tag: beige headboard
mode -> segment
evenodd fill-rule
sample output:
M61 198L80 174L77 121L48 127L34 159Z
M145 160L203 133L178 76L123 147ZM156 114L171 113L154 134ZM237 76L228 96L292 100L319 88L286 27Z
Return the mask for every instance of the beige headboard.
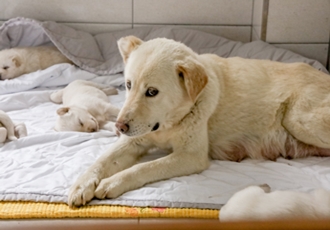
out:
M245 42L261 39L280 47L286 48L310 58L316 59L326 66L328 62L330 25L330 0L238 0L0 0L0 23L13 17L27 17L43 21L50 20L66 24L75 28L94 33L106 32L151 25L172 25L197 29L223 36L230 39Z

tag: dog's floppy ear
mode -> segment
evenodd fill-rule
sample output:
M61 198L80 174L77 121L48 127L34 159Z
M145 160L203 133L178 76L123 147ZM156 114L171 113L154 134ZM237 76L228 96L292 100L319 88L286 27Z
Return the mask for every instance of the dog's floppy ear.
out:
M13 56L12 59L12 61L15 65L17 67L21 66L21 59L17 56Z
M208 81L208 78L202 66L198 63L194 61L189 61L189 63L182 63L177 66L177 73L179 77L183 79L185 86L185 87L190 98L194 103L200 93L206 85Z
M69 107L62 107L57 110L57 114L61 116L65 114L69 111Z
M143 42L142 40L134 36L128 36L122 38L117 41L118 47L121 55L125 64L126 64L131 52L140 46Z

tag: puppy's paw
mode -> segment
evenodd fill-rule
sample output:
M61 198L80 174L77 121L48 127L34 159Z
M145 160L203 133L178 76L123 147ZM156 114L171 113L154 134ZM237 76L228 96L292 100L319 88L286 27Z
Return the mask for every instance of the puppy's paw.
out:
M98 186L95 191L95 197L99 198L100 199L111 198L115 198L119 196L125 192L129 190L125 185L125 181L124 183L123 180L116 175L112 176L113 177L103 179Z
M24 123L19 123L21 124L16 124L14 128L15 132L15 136L18 138L21 138L27 136L27 131L26 127Z
M108 130L112 132L115 132L118 137L118 133L117 133L118 131L116 127L114 122L109 121L110 122L106 122L108 123L104 124L102 128L106 130Z
M68 197L68 204L70 207L74 207L74 206L78 207L84 205L91 200L94 196L94 192L99 182L100 181L96 178L87 178L81 177L83 178L79 178L76 182L70 189Z
M50 100L53 102L58 104L62 103L63 90L64 89L60 90L51 94L50 96Z

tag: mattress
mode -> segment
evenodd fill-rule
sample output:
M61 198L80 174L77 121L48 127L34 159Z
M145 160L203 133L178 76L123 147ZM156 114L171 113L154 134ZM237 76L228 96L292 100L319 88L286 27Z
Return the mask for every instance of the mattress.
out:
M214 53L224 57L236 56L265 59L287 62L303 61L322 71L327 72L321 64L286 50L276 48L263 42L241 44L224 38L192 30L166 28L145 28L97 35L93 36L53 22L42 23L31 19L18 18L6 22L0 29L0 49L18 46L56 45L76 65L64 64L55 65L47 69L24 75L12 80L0 81L0 109L5 111L16 123L25 122L29 135L16 141L8 141L0 146L0 218L23 218L96 217L181 217L218 218L219 210L234 193L250 185L269 184L273 190L283 190L287 189L307 192L320 187L330 190L330 158L316 157L291 160L279 158L276 162L246 159L239 163L213 160L209 168L201 173L188 176L176 177L171 179L148 184L141 188L127 192L115 199L93 200L86 207L70 210L67 205L68 191L77 178L107 149L117 140L116 134L105 129L92 133L68 132L55 132L54 127L56 116L56 110L61 106L51 102L49 97L51 93L61 89L74 80L82 79L116 87L119 93L108 97L110 102L119 107L123 105L125 98L123 71L123 64L116 46L116 39L122 36L132 34L146 40L156 37L166 37L183 42L199 53ZM142 158L142 162L159 158L169 153L157 150ZM83 49L85 46L89 47L90 59ZM13 36L14 33L22 36Z

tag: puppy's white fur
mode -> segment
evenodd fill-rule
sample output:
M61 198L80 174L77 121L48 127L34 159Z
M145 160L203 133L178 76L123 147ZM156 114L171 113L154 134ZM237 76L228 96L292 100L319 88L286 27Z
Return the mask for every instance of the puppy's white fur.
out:
M313 219L330 218L330 192L323 189L319 189L315 190L310 193L297 192L293 191L276 191L270 192L270 187L265 185L261 186L250 186L234 194L224 206L220 209L220 221L241 221L272 220L299 219Z
M17 124L15 125L11 119L4 111L0 110L0 143L4 143L7 139L14 141L12 140L17 140L17 138L19 138L23 137L27 135L27 132L26 127L24 123Z
M82 175L78 179L69 192L69 205L83 205L95 196L99 199L116 197L127 191L138 188L148 183L173 177L198 173L207 168L209 164L209 157L214 159L239 161L246 157L276 160L279 156L290 158L318 155L328 156L330 152L330 83L329 76L305 64L299 63L287 64L264 60L252 60L235 57L226 59L212 54L198 55L181 43L161 38L144 42L132 35L118 40L119 49L125 63L125 79L127 83L126 101L118 116L116 125L123 134L115 144L104 154ZM172 152L168 156L149 162L134 165L139 157L155 146Z
M118 94L115 88L107 86L103 86L95 83L82 80L76 80L63 89L52 94L51 95L51 100L56 103L63 103L63 106L56 111L59 116L56 122L55 130L60 131L68 131L91 132L98 131L100 127L112 131L116 131L114 123L119 112L118 108L110 104L107 94L108 95Z
M0 80L11 79L21 76L21 75L45 69L53 65L61 63L68 63L72 64L72 62L63 55L57 48L53 47L39 46L41 47L26 47L6 49L0 51Z

